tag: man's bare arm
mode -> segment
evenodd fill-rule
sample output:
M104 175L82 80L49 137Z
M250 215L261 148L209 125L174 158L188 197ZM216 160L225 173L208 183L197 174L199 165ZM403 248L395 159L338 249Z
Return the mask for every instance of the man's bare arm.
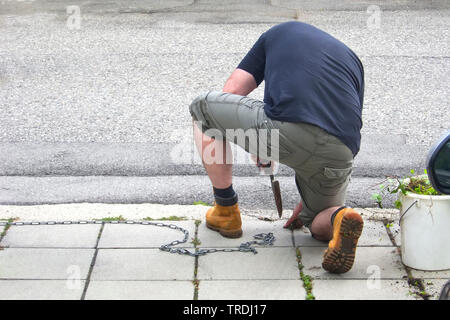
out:
M244 70L237 68L231 75L226 82L222 92L237 94L240 95L245 96L254 90L257 86L255 79L252 74Z

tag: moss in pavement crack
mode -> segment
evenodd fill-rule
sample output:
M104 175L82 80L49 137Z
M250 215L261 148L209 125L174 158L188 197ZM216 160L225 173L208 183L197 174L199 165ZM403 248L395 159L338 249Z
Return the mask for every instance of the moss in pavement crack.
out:
M168 217L155 218L147 217L142 220L149 221L183 221L188 219L184 216L170 216Z
M202 201L197 201L193 202L193 205L199 205L208 206L212 206L212 205Z
M99 219L95 219L93 220L100 221L108 222L113 221L125 221L126 219L121 215L120 215L116 217L106 217Z
M430 300L428 299L432 296L426 292L425 287L423 281L423 279L415 278L412 275L411 271L408 266L407 268L405 265L406 270L408 274L408 284L413 291L411 293L416 295L416 296L420 297L425 300Z
M301 253L299 248L297 246L296 250L296 253L297 261L301 279L303 282L303 287L305 288L306 294L306 300L315 300L315 297L312 292L313 284L313 282L312 277L304 273L304 267L302 263L302 258Z
M0 234L0 241L6 236L7 232L11 226L12 225L6 224L8 225L5 225L3 230ZM19 219L17 218L9 218L7 219L0 219L1 221L5 221L9 223L11 223Z
M194 279L192 282L194 286L194 293L193 300L198 300L199 284L200 282L197 277L198 273L198 261L199 257L197 256L195 257L194 268ZM192 242L194 246L195 250L196 253L197 251L197 246L201 244L200 240L198 238L198 228L201 223L201 220L195 220L195 227L196 225L194 238Z

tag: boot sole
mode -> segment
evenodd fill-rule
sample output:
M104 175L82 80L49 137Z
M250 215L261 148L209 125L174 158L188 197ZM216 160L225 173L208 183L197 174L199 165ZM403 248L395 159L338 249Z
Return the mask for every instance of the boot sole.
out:
M226 230L215 227L211 225L206 222L206 226L210 229L219 232L223 237L230 238L240 238L242 235L243 234L242 229L232 230Z
M363 221L360 215L355 212L352 212L345 215L342 220L335 248L329 248L325 251L322 266L326 271L333 273L344 273L349 271L352 267L354 262L358 240L362 232L363 226Z

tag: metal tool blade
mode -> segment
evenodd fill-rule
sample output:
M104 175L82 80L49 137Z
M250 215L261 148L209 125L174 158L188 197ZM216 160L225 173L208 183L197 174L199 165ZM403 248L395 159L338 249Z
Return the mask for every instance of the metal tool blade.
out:
M272 189L274 196L275 201L279 217L281 218L282 214L282 201L280 188L279 181L274 179L274 175L270 175Z

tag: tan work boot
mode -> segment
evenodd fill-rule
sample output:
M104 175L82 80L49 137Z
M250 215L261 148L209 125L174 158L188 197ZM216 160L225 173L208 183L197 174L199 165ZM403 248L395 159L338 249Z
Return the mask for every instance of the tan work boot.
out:
M215 203L214 207L209 209L206 214L206 226L211 229L219 232L222 236L230 238L238 238L242 236L241 221L240 211L237 203L231 206L222 206Z
M363 220L359 213L351 208L342 208L335 216L333 224L333 239L329 242L328 247L324 254L322 266L324 269L332 273L344 273L350 270L353 265L356 252L357 243L363 228Z

